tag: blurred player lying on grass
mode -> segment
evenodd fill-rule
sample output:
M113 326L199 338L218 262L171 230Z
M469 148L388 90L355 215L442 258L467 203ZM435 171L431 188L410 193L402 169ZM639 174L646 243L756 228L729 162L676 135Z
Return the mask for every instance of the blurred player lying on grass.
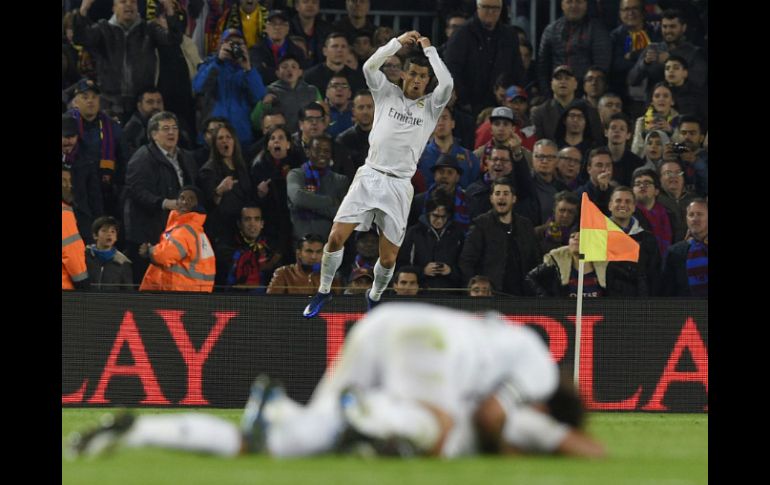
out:
M100 427L70 436L69 456L95 455L119 446L131 447L152 446L232 456L242 453L265 453L278 457L308 456L336 451L389 456L439 456L449 458L483 452L516 453L553 453L594 458L604 457L604 447L582 431L584 413L581 400L567 382L559 382L559 371L542 339L531 329L506 323L498 314L489 313L480 318L465 312L419 303L389 303L375 309L352 328L337 363L323 376L307 405L301 405L289 398L281 385L262 375L253 383L240 428L229 421L202 413L133 416L128 414L106 419Z

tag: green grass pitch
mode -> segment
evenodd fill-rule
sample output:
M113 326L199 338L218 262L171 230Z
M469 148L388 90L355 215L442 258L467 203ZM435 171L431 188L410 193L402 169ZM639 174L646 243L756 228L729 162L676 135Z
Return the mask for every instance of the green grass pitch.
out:
M326 456L314 458L282 460L261 456L245 456L229 459L158 449L121 449L113 454L91 460L62 461L62 483L84 485L162 484L179 485L211 484L320 485L372 484L423 485L467 484L580 485L696 485L708 483L708 414L593 413L589 417L589 432L606 444L610 456L601 462L555 457L474 457L455 460L419 459L405 460ZM112 410L67 408L62 410L62 444L70 432L95 424L101 415ZM200 411L213 413L237 423L242 412L236 409L205 409ZM188 412L190 409L140 409L138 413Z

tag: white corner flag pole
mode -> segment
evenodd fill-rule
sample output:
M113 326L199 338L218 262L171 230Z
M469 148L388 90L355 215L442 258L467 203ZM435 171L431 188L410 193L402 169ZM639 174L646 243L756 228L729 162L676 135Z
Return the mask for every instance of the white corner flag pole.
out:
M584 254L579 254L579 272L577 296L577 306L575 324L575 346L574 369L574 384L577 390L579 388L580 351L581 341L581 326L582 312L583 290L584 268Z

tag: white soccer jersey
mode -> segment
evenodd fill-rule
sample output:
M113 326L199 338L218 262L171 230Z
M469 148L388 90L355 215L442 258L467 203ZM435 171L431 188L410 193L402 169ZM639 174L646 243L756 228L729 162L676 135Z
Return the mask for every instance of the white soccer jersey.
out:
M513 385L523 401L540 401L551 395L558 385L558 369L542 339L530 329L505 323L496 316L487 318L475 317L467 313L432 305L415 303L388 303L372 311L351 330L338 366L325 384L319 385L317 392L324 392L326 385L331 385L335 394L345 387L352 384L365 388L384 385L405 396L433 402L442 408L450 403L440 394L450 393L464 400L473 400L490 395L503 381ZM426 369L423 375L414 371L421 368Z
M475 317L465 312L420 303L386 303L379 306L353 327L347 338L338 362L323 375L307 407L291 406L290 419L272 420L268 440L269 451L277 456L297 456L329 451L344 425L339 399L342 391L350 386L363 390L380 390L395 398L430 403L451 415L455 424L442 451L443 455L449 457L472 453L475 449L475 435L471 416L481 399L493 394L501 384L507 383L515 387L523 401L544 399L556 389L558 382L558 369L542 339L533 330L508 324L497 317Z
M415 100L408 99L400 88L391 83L379 69L388 57L395 54L403 45L395 38L380 48L364 63L363 72L375 103L373 127L369 135L369 151L365 163L379 171L410 179L415 173L418 161L434 129L440 114L450 99L453 87L453 81L450 73L432 45L424 50L439 84L433 92Z

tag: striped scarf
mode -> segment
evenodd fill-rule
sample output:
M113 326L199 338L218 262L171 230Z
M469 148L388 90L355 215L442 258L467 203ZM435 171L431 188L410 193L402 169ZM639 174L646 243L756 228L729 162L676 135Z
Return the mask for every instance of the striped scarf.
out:
M656 203L651 211L649 211L639 203L637 207L645 218L650 222L651 230L657 241L659 249L661 255L665 255L668 248L671 245L673 237L670 221L667 213L664 207L660 204Z
M693 239L689 243L689 247L687 255L686 268L690 290L693 296L708 297L708 245L704 242Z
M604 290L599 283L599 281L595 270L584 273L583 290L583 298L599 297L603 296ZM568 285L569 289L569 297L573 298L577 298L578 282L579 274L577 269L572 268L571 271Z
M103 112L99 112L97 116L99 124L100 150L100 160L99 164L101 179L110 182L116 170L116 142L113 131L112 121L110 117ZM78 123L79 134L81 141L84 137L84 129L82 117L78 110L71 110L70 113Z
M240 246L233 253L229 270L227 275L226 282L230 286L239 284L261 286L261 267L267 263L273 253L268 247L264 238L259 238L251 243L247 241L242 232L240 230L235 242Z
M454 198L453 221L458 228L464 232L470 224L470 219L465 194L458 184L455 191ZM438 187L435 183L429 187L426 199L430 198L431 193ZM426 213L425 205L424 204L422 214Z
M232 0L207 0L209 11L205 20L204 31L204 43L205 49L204 56L218 51L220 37L223 30L218 30L218 24L223 15L225 8L225 3L232 4Z

